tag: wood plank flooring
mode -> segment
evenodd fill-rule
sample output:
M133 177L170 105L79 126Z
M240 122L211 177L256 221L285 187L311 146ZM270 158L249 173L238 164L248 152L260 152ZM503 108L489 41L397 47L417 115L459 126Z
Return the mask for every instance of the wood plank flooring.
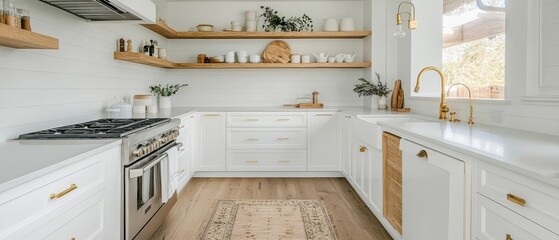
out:
M223 199L320 199L324 201L330 214L340 240L388 240L392 239L374 215L361 200L347 181L343 178L193 178L179 195L178 201L161 227L152 238L156 240L190 240L196 237L199 229L216 200Z

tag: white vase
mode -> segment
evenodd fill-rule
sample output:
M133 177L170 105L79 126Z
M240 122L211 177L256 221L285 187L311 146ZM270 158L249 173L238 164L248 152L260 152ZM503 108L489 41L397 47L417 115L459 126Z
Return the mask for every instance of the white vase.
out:
M159 108L164 109L170 109L172 106L171 98L170 96L164 97L166 96L160 96L159 99Z
M387 103L387 97L385 96L381 96L378 101L378 109L381 110L386 110L388 108Z

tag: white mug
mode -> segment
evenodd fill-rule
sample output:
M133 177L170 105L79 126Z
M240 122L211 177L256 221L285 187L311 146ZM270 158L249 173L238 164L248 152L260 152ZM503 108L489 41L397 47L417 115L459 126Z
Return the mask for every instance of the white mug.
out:
M310 55L302 55L301 58L301 62L304 63L310 63L311 58Z
M343 18L341 21L340 31L355 31L355 23L353 18Z
M250 58L250 62L253 63L260 63L261 59L261 56L259 55L251 55Z
M248 56L248 52L244 50L240 50L242 51L237 51L237 56Z
M248 56L246 55L242 56L238 56L238 62L241 63L247 63L248 61Z
M292 56L291 54L291 63L301 63L301 55L297 54L293 54Z
M339 31L338 20L335 18L329 18L324 20L324 31L329 32L335 32Z
M225 57L225 62L228 63L235 63L235 52L231 51L232 52L228 52Z

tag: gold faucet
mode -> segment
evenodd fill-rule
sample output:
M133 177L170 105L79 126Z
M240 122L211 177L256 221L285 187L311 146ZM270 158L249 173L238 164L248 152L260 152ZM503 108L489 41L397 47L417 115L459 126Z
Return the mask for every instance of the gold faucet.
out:
M473 117L473 108L471 100L471 89L466 85L462 83L457 83L450 85L447 92L447 96L448 95L451 88L457 85L459 85L463 86L468 90L468 94L469 112L469 118L468 123L470 126L474 124Z
M422 75L426 72L431 70L436 72L439 74L441 81L441 99L439 111L439 119L444 120L448 119L447 118L446 113L449 112L449 108L446 104L446 96L445 87L446 79L444 76L443 72L438 68L434 66L430 66L421 70L417 78L417 81L416 86L414 92L418 93L420 88L420 83Z

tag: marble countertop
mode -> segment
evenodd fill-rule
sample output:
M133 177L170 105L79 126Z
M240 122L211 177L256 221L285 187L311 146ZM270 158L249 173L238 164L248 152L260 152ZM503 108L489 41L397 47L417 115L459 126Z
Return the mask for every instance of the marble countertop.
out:
M8 189L73 163L102 152L122 143L120 139L112 139L109 140L16 140L0 143L0 151L3 155L0 159L0 187L0 192Z
M404 138L409 137L431 142L457 152L472 156L473 159L489 161L500 166L510 168L519 171L524 171L548 178L559 178L559 137L550 135L519 130L480 124L476 124L470 128L466 123L453 123L437 121L428 122L398 121L380 121L379 123L385 130L398 134Z

